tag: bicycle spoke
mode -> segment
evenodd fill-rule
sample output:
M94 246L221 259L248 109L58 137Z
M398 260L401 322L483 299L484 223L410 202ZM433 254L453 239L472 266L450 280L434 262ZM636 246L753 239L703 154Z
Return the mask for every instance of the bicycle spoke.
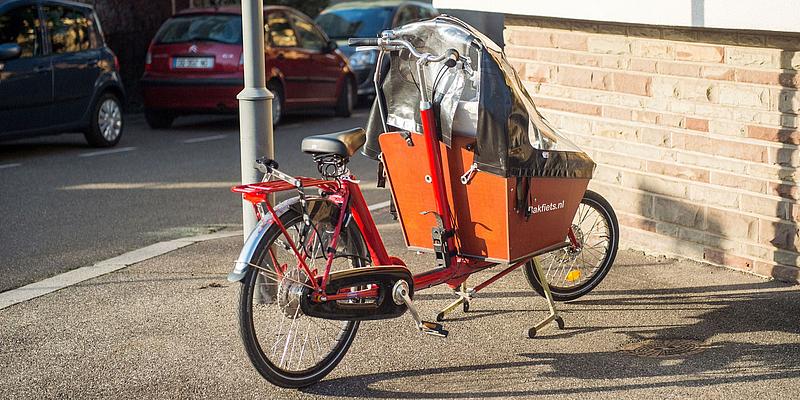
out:
M314 288L310 285L306 284L305 282L301 282L295 279L289 278L285 276L282 277L277 275L276 273L261 266L251 263L247 263L248 265L253 267L259 269L262 274L267 278L271 279L275 282L280 284L282 280L288 280L311 289Z

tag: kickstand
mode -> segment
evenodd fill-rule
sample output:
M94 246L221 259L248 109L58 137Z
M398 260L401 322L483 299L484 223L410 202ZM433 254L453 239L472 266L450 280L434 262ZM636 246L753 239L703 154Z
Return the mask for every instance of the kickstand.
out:
M453 291L459 298L449 305L440 311L436 318L439 323L444 320L446 315L452 312L460 305L462 305L462 309L465 313L469 311L470 302L475 291L467 288L466 279L460 286L459 290Z
M561 316L559 316L555 308L555 305L547 278L543 272L540 264L535 257L532 261L536 270L536 273L539 278L542 287L545 293L545 296L548 302L549 310L550 311L549 316L528 330L528 338L534 338L539 331L551 322L555 321L557 324L559 329L564 329L565 324Z

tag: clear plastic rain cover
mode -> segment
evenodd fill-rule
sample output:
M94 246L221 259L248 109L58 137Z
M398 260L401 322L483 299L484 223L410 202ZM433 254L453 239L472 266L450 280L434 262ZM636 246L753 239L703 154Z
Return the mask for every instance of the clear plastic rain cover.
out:
M470 60L467 66L445 67L443 63L432 63L425 67L426 86L437 116L441 140L449 146L453 135L471 136L476 138L476 143L474 160L480 170L506 177L542 177L591 178L595 165L593 161L574 144L550 126L538 111L514 70L496 44L466 23L450 16L441 16L434 19L405 25L394 30L398 37L408 41L423 53L441 54L452 48ZM419 110L420 99L416 60L404 50L391 53L390 66L382 85L386 108L385 121L389 126L414 132L422 132ZM364 151L366 155L375 158L381 153L377 137L384 131L378 105L379 95L371 111L367 128L368 138Z

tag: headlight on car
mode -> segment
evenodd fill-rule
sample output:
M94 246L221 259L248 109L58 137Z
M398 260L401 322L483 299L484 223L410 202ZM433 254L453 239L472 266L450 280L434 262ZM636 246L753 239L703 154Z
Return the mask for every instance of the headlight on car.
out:
M375 64L378 54L376 50L366 50L362 51L357 51L350 56L349 61L350 67L353 69L365 69Z

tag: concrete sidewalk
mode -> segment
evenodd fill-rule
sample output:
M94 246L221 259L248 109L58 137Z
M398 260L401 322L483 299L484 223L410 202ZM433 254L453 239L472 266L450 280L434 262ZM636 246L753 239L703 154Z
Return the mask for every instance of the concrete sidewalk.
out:
M568 329L548 329L535 339L527 339L527 328L545 315L546 303L529 289L519 270L479 294L468 313L455 312L445 324L451 337L442 339L417 334L409 317L363 324L345 360L322 383L302 391L282 390L269 385L249 364L239 339L236 318L238 285L225 280L242 243L238 236L195 244L30 301L0 311L0 398L320 398L542 398L795 398L800 384L800 288L687 261L651 257L623 250L607 279L594 292L573 303L560 305ZM412 270L423 270L430 257L403 251L399 226L383 216L379 218L391 252L409 258ZM441 286L417 295L422 313L430 319L453 298L447 289ZM656 358L649 354L672 349L652 345L647 339L665 340L687 354ZM473 281L490 277L486 271Z

